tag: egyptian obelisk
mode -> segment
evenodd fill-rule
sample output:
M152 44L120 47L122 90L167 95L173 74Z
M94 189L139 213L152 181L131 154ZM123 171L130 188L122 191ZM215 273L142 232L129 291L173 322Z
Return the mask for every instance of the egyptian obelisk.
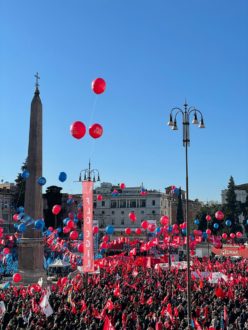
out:
M27 164L27 169L30 175L26 181L25 196L25 206L24 204L25 213L30 216L35 220L43 218L42 187L37 182L38 178L42 176L42 105L40 97L39 86L38 81L39 77L37 72L36 76L35 92L31 104L29 140ZM19 244L18 255L19 273L22 275L23 283L36 283L42 277L46 283L45 272L43 267L44 249L44 242L40 231L34 229L33 226L28 226L21 239Z

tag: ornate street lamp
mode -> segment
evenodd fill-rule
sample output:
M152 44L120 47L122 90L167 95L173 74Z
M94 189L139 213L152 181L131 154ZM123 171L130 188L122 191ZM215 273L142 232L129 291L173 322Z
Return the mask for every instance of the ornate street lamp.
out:
M168 127L169 125L173 131L178 130L177 121L177 117L179 113L182 114L183 134L183 145L185 148L186 172L186 215L186 219L185 219L187 227L186 237L187 237L186 251L187 257L187 313L188 329L192 329L191 322L191 282L190 259L190 247L189 243L190 239L190 224L188 216L189 185L188 182L188 146L190 146L190 137L189 130L190 120L190 116L193 115L192 124L196 125L200 128L205 128L203 116L201 112L193 106L189 107L185 100L184 109L178 107L172 108L169 118ZM201 118L199 123L198 116Z
M88 168L80 171L79 180L79 182L86 181L94 181L92 182L100 181L100 177L98 169L91 169L91 164L89 160L89 164ZM82 178L82 173L84 176L83 180Z

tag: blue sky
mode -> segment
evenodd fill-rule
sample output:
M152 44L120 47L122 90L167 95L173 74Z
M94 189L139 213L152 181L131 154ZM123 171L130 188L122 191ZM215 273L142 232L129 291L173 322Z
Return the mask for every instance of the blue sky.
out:
M191 126L191 145L189 151L189 165L190 197L204 200L220 200L221 189L225 188L231 174L237 184L248 182L248 131L247 127L248 117L247 105L248 99L248 2L244 0L235 1L231 0L170 0L125 0L65 1L60 0L26 1L0 1L0 109L1 131L0 148L1 152L0 179L13 182L27 155L30 105L34 90L34 74L38 71L41 77L40 89L43 106L43 173L47 180L47 185L59 185L58 172L65 171L69 178L62 186L64 192L75 193L80 191L80 185L74 182L91 157L93 165L100 170L102 181L117 183L124 182L129 186L135 186L143 182L146 188L162 189L168 185L185 186L185 163L181 124L177 132L171 131L167 124L170 109L175 106L182 106L186 97L189 104L197 107L203 112L206 125L205 131ZM95 141L88 136L79 141L72 138L69 131L70 123L79 119L88 126L95 122L102 124L104 131L103 137ZM103 77L107 83L106 93L97 96L91 92L91 82L97 77Z

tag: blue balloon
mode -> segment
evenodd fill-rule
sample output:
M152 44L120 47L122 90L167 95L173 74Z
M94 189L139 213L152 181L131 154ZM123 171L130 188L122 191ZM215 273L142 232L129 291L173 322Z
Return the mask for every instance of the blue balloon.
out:
M22 218L26 215L23 213L19 213L17 218L18 218L19 221L23 219Z
M14 225L15 230L16 229L18 229L18 224L16 222Z
M21 175L24 180L28 179L30 175L29 171L28 170L24 170Z
M74 223L76 223L77 224L79 220L77 219L79 218L74 218Z
M58 233L61 233L62 231L61 227L58 227L57 230Z
M205 232L203 232L202 235L203 239L207 239L208 238L208 234Z
M73 199L68 199L67 201L67 205L72 205L74 201Z
M155 231L158 235L161 231L161 227L157 227L155 230Z
M218 223L214 223L213 227L216 229L220 228L219 227L219 224Z
M65 182L67 178L67 174L64 172L60 172L59 177L59 181L64 182Z
M177 188L175 188L173 192L174 192L174 195L175 193L178 197L179 193L179 189Z
M196 240L195 239L194 235L190 235L191 242L192 241Z
M63 220L63 224L66 226L68 222L70 219L71 218L66 218L64 219Z
M24 213L24 208L25 207L21 206L19 208L18 206L17 212L20 213Z
M83 238L83 233L80 233L79 235L79 239L82 240Z
M182 234L185 235L187 234L187 231L185 227L183 230L182 228Z
M26 227L24 223L21 223L18 227L18 231L20 232L24 232L26 229Z
M44 221L39 219L40 220L36 220L35 223L35 228L38 229L43 229L45 224L44 225Z
M114 227L112 225L108 225L105 229L105 232L110 235L112 235L114 232Z
M248 220L247 218L246 223L248 226Z
M227 219L225 222L226 226L230 227L232 224L231 220Z
M44 177L39 177L37 181L37 183L41 186L45 185L46 183L46 178Z
M168 232L172 232L173 229L171 225L168 227Z
M194 222L195 225L199 225L200 222L199 219L195 219Z
M53 233L49 230L47 230L45 234L46 234L46 236L52 235L50 234Z

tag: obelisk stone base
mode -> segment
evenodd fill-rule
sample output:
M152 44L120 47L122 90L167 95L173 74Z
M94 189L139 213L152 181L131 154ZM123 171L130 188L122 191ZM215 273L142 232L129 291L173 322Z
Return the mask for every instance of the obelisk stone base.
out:
M19 245L18 255L19 273L21 274L22 278L21 284L27 285L30 284L37 283L40 278L43 278L43 284L47 284L47 278L46 273L44 269L43 263L44 249L44 241L42 237L32 238L27 238L25 237L20 240Z

